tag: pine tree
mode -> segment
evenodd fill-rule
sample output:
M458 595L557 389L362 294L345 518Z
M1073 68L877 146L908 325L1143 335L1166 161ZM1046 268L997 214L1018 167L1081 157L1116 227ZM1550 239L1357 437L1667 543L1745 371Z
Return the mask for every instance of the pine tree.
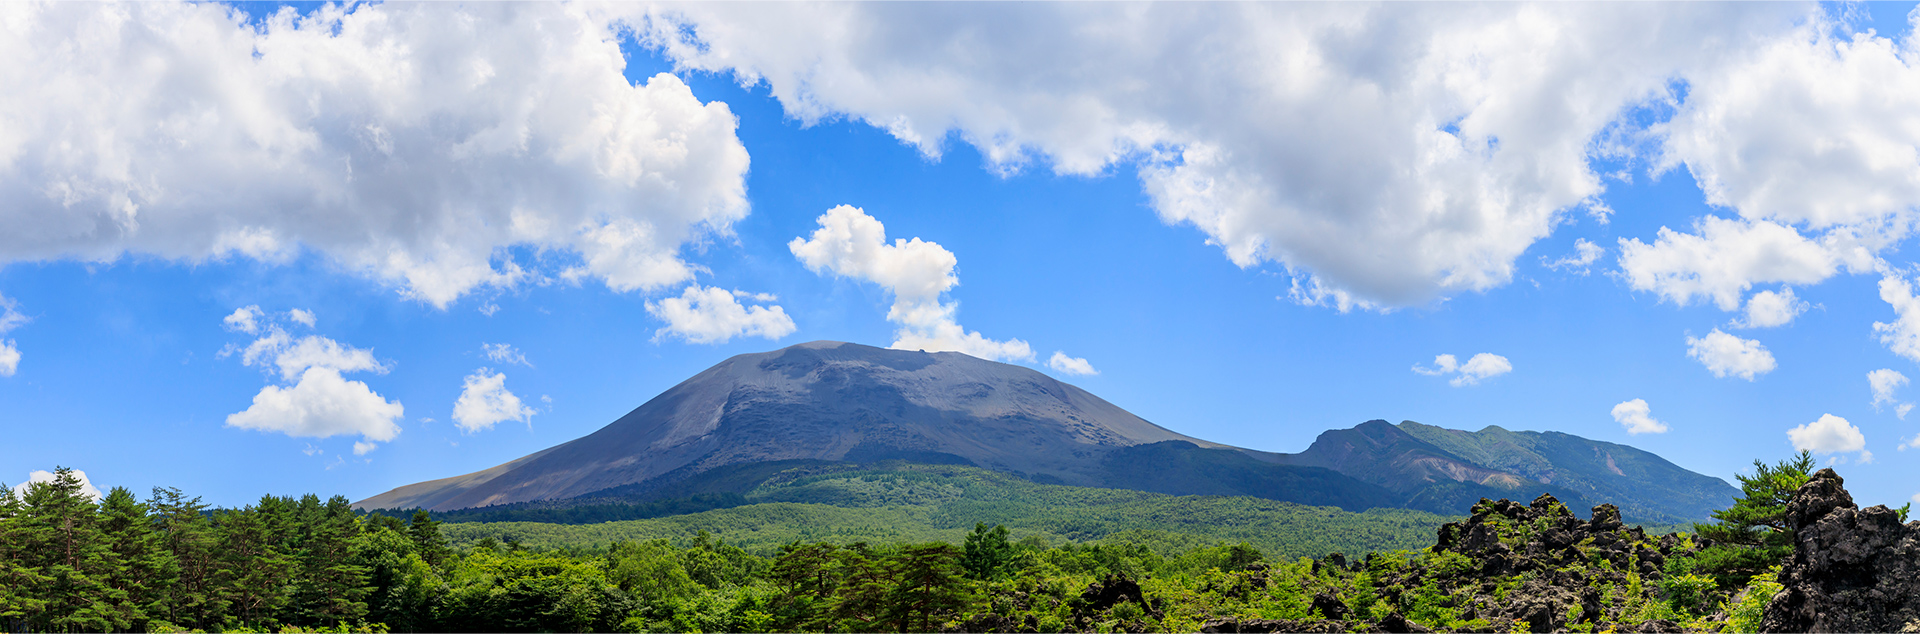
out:
M49 578L42 596L46 602L40 615L29 620L36 629L63 631L125 631L131 624L123 621L113 606L126 600L125 593L110 588L102 581L112 567L111 554L98 531L97 505L82 491L82 484L69 468L57 467L52 481L31 484L24 499L25 560Z
M1815 463L1810 451L1802 451L1794 457L1772 466L1756 459L1754 476L1736 475L1743 493L1730 508L1713 512L1714 524L1694 524L1696 535L1715 543L1698 554L1697 568L1712 575L1723 589L1737 587L1792 554L1796 538L1785 518L1787 506L1797 489L1809 480Z
M866 544L857 542L838 552L837 570L841 579L831 609L825 613L816 626L811 623L802 625L805 629L827 631L841 629L866 632L873 631L884 623L890 593L896 585L892 567L886 565L881 553L877 553Z
M317 505L317 497L309 495L301 502L302 522L306 538L300 553L300 587L297 597L302 618L314 623L336 626L365 619L368 607L364 600L370 590L367 568L355 562L354 545L361 535L361 526L347 499L336 495L323 506ZM308 499L315 503L309 517Z
M447 541L438 528L440 522L431 519L430 513L423 509L417 509L409 522L408 532L420 556L431 565L437 567L443 564L450 552Z
M997 524L990 530L982 523L976 523L975 530L964 539L961 564L971 579L990 581L1005 577L1010 571L1014 556L1013 546L1008 540L1008 530L1002 525Z
M121 620L137 631L144 631L149 620L164 608L161 598L170 584L169 574L174 570L170 555L165 552L149 514L148 506L138 501L128 489L115 486L101 502L100 528L112 563L103 580L108 586L126 595L126 600L116 608Z
M831 623L830 606L841 584L841 571L837 565L841 549L837 545L829 543L802 544L797 541L782 547L781 553L772 566L772 578L783 587L782 599L777 605L775 626L788 631L811 630L825 631Z
M149 500L162 550L171 562L172 570L164 574L171 579L170 588L150 615L173 624L207 630L223 621L227 603L220 591L224 575L219 559L217 538L205 514L208 507L198 497L188 498L178 488L155 487Z
M288 602L296 562L283 548L282 537L273 530L279 508L271 495L261 500L270 510L264 513L258 505L235 511L221 511L215 518L223 576L220 592L230 604L230 618L238 619L238 625L253 626L270 625Z
M937 542L903 547L889 563L897 584L889 596L886 615L900 631L933 632L935 615L957 612L966 606L968 599L967 587L962 577L963 570L959 565L961 553L950 544Z
M24 516L25 506L9 487L0 482L0 631L27 631L29 619L37 617L45 608L46 601L41 597L51 579L41 573L41 569L30 564L25 553L29 547Z

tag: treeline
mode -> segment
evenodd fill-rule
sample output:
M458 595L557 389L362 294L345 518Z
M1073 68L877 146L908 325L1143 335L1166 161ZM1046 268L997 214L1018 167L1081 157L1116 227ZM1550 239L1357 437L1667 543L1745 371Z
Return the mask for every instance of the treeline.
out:
M377 543L342 496L323 502L311 494L299 499L270 496L245 509L217 511L173 488L156 488L144 502L125 488L114 488L97 502L82 493L82 482L62 467L51 482L33 483L22 496L0 488L0 631L168 631L184 629L232 629L266 623L319 628L366 623L370 591L369 545Z
M345 499L266 497L246 509L214 510L174 489L158 489L144 502L120 488L94 502L68 469L16 496L0 488L0 631L627 631L631 632L906 631L1193 631L1218 620L1283 619L1369 628L1413 621L1437 630L1648 631L1741 629L1765 602L1778 547L1771 521L1810 463L1802 459L1743 478L1745 498L1710 528L1719 545L1699 549L1688 535L1653 536L1596 518L1589 523L1544 498L1531 507L1487 502L1431 549L1371 553L1361 557L1273 557L1252 545L1194 541L1179 549L1125 542L1059 543L1037 533L1014 538L1005 527L979 524L954 542L792 541L759 555L700 531L679 539L620 540L579 547L535 547L485 536L454 548L424 510L405 518L356 514ZM1551 609L1524 608L1535 599L1551 600Z

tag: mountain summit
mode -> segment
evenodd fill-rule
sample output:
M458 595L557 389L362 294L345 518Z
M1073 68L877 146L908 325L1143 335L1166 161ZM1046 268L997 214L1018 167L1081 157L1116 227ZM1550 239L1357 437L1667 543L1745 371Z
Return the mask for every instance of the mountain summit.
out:
M888 459L969 464L1067 484L1097 485L1101 479L1096 457L1105 450L1166 441L1184 441L1207 449L1224 447L1161 428L1087 392L1027 368L987 361L955 352L923 353L819 340L771 352L735 356L670 389L593 434L484 471L402 487L358 503L369 508L421 507L438 510L577 496L619 486L687 476L731 464L798 459L865 461Z
M588 436L483 471L401 487L356 503L359 508L425 508L435 511L591 496L636 498L754 471L751 466L787 461L874 462L887 460L977 466L1047 483L1187 494L1240 495L1343 508L1403 507L1457 514L1483 496L1515 498L1549 492L1568 500L1597 495L1635 510L1638 521L1667 522L1698 518L1730 501L1734 490L1720 480L1684 471L1645 451L1563 435L1489 429L1470 433L1405 422L1398 426L1379 421L1325 433L1303 454L1270 453L1209 442L1159 427L1090 393L1027 368L949 352L928 353L822 341L728 359L665 392Z

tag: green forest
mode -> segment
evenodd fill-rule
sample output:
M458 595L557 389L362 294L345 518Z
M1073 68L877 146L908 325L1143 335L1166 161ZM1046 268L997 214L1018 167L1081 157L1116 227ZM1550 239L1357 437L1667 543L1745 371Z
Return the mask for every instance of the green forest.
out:
M890 521L886 515L797 516L747 548L686 524L609 529L590 537L563 531L596 527L505 523L444 524L422 510L404 517L356 513L344 497L265 497L244 509L213 509L175 489L156 489L145 501L118 487L95 502L68 469L16 496L0 491L0 631L284 632L335 631L621 631L632 632L899 631L1193 631L1225 619L1289 619L1347 630L1399 619L1449 631L1601 631L1657 620L1695 630L1750 631L1783 542L1766 530L1770 515L1811 463L1788 462L1747 480L1746 498L1708 527L1720 540L1706 548L1691 535L1655 535L1622 524L1610 506L1584 521L1546 496L1531 505L1483 502L1468 519L1438 527L1420 547L1303 555L1205 536L1135 529L1090 542L988 522L933 536L911 528L873 540L800 538L800 523ZM875 484L901 481L842 474L795 482L858 488L887 502L912 501ZM1520 611L1527 597L1577 594L1571 609ZM1174 504L1180 497L1133 498L1126 504ZM912 505L887 504L843 510L879 513ZM1570 535L1575 542L1556 550L1539 546ZM835 507L780 501L777 508ZM543 525L562 533L521 530Z
M1422 548L1430 544L1439 525L1456 518L1400 509L1373 509L1361 513L1247 497L1177 496L1137 491L1040 484L1002 473L972 467L910 464L853 465L807 464L781 470L766 469L718 486L671 491L675 498L637 501L594 500L467 510L435 515L448 523L443 530L456 546L488 538L540 548L575 548L660 538L683 544L704 529L756 555L769 556L791 541L895 543L937 541L956 543L977 523L1002 524L1021 536L1037 536L1053 543L1095 541L1141 543L1163 552L1213 544L1246 542L1273 556L1291 557ZM411 509L384 513L403 520L411 518ZM727 500L710 511L700 503ZM662 509L700 510L667 515Z

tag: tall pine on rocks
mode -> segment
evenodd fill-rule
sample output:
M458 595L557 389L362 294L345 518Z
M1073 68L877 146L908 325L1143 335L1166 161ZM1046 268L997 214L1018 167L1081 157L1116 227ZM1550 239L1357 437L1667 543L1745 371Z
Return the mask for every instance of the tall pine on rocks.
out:
M1731 507L1713 513L1715 523L1694 525L1695 534L1714 543L1700 552L1695 568L1712 576L1721 588L1734 588L1771 567L1779 564L1792 553L1795 536L1786 519L1788 503L1799 487L1807 482L1815 464L1811 452L1803 451L1792 458L1770 466L1756 459L1754 476L1736 474L1742 494Z

